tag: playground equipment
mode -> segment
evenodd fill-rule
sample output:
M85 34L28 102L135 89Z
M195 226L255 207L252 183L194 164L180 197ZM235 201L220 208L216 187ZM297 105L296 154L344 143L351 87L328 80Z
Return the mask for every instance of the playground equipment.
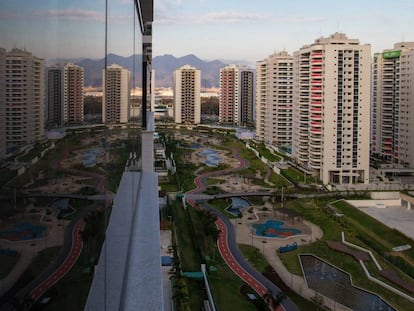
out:
M279 247L279 251L280 253L284 253L295 250L296 248L297 250L297 242L295 242L289 245L288 243L286 246L283 246Z

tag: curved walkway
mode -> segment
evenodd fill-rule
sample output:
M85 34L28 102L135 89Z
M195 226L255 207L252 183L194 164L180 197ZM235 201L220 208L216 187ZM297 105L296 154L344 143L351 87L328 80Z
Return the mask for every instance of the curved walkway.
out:
M270 290L275 297L281 290L260 273L251 266L246 260L238 249L233 225L226 217L215 209L210 207L206 203L202 203L201 206L217 215L216 225L220 231L219 237L217 242L220 253L227 264L232 270L237 275L261 296L265 294L267 290ZM232 152L235 159L239 160L239 167L218 171L206 173L197 177L194 181L197 187L197 188L187 193L194 194L200 193L206 188L207 178L232 172L248 166L248 162L239 156L240 150L233 148ZM295 304L287 297L276 310L294 311L298 310ZM194 207L196 202L193 200L187 200L189 204Z
M88 213L102 206L100 203L95 202L93 206L87 208L77 215L75 219L72 220L65 230L64 242L57 259L52 262L43 272L25 287L18 292L15 296L16 299L21 302L28 301L35 302L55 284L66 275L66 274L74 265L82 252L83 246L83 240L81 234L86 224L84 218ZM104 176L100 174L89 172L83 172L81 173L96 178L96 189L101 193L105 193L105 206L108 201L106 197L105 182ZM55 165L57 170L63 171L68 173L73 172L79 173L81 171L75 170L63 169L61 166L61 161L67 157L70 151L65 150L63 155Z

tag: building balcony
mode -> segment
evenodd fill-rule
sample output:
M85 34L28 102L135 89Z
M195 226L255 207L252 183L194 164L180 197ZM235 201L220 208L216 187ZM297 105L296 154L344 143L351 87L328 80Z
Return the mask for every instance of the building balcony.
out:
M316 142L318 145L322 139L322 138L321 134L317 134L311 133L309 137L309 141L314 142Z
M310 119L311 120L319 121L320 124L320 120L322 119L322 116L321 115L311 114Z
M321 72L323 68L319 66L313 66L315 67L311 67L311 71L312 73L317 72Z
M323 53L321 52L317 52L315 51L311 53L311 57L314 58L319 58L323 57Z
M322 95L317 93L312 93L311 95L311 99L322 99Z
M321 167L321 163L320 161L310 160L309 162L309 166L313 169L318 169L318 171Z
M311 75L312 78L318 78L324 76L320 73L318 73L312 72Z
M320 80L311 80L311 85L314 86L321 86L322 85L322 81Z
M321 134L322 132L320 128L310 128L310 133L313 134Z
M310 121L310 124L311 128L320 128L322 126L321 122L315 121Z
M310 156L310 158L316 160L320 160L321 158L322 153L320 149L318 149L310 148L309 152Z

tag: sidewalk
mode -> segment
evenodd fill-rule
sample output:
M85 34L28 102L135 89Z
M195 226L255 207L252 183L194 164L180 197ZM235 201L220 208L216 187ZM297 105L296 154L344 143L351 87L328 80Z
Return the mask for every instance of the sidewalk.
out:
M43 212L34 214L41 219L40 223L48 227L46 234L42 239L17 241L0 240L0 245L4 248L9 248L15 250L19 253L19 258L17 262L9 273L5 278L1 279L0 296L6 293L10 289L29 266L40 251L50 247L62 246L64 238L64 231L69 221L58 220L54 215L47 215Z
M263 252L266 259L286 285L290 287L294 292L308 300L315 297L316 292L308 287L303 277L290 273L285 267L279 257L277 256L276 249L282 246L296 242L300 245L307 244L312 240L322 238L323 233L319 227L304 220L304 224L311 228L312 234L309 236L305 236L293 237L286 239L269 238L252 235L250 229L250 224L255 222L255 221L247 219L248 215L244 215L242 219L236 219L232 220L233 224L235 227L237 243L251 245ZM336 302L331 299L323 296L325 306L336 311L349 311L350 309ZM262 242L266 240L266 244Z

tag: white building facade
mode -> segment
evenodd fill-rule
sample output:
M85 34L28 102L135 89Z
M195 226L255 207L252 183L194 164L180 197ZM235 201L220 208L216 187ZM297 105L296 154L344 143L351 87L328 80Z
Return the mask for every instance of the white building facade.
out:
M130 71L118 65L114 64L103 70L103 86L102 109L102 117L103 123L111 124L118 123L128 123L130 116L130 95L131 91L130 86Z
M84 120L84 68L71 63L67 63L63 68L63 125L73 125L82 124Z
M174 88L173 92L174 114L174 122L181 124L199 124L201 121L201 99L200 95L201 89L201 71L189 65L186 65L174 71L173 78Z
M369 182L369 151L370 129L370 76L371 58L369 45L361 45L357 39L348 39L343 33L336 33L326 38L320 37L312 44L304 46L298 51L294 53L294 100L292 142L292 157L294 161L308 170L325 184L352 184Z
M293 92L293 57L286 52L280 52L270 55L267 59L257 62L256 95L256 139L275 146L291 146L292 138L292 114Z
M389 49L382 52L374 54L374 61L372 69L372 104L371 151L373 155L396 164L397 166L414 168L414 146L413 142L414 132L414 126L412 122L414 119L414 42L404 42L395 44L393 49Z
M33 143L38 140L44 138L44 120L45 98L44 75L44 61L34 56L29 52L15 48L6 53L5 94L5 119L6 147L21 146Z

